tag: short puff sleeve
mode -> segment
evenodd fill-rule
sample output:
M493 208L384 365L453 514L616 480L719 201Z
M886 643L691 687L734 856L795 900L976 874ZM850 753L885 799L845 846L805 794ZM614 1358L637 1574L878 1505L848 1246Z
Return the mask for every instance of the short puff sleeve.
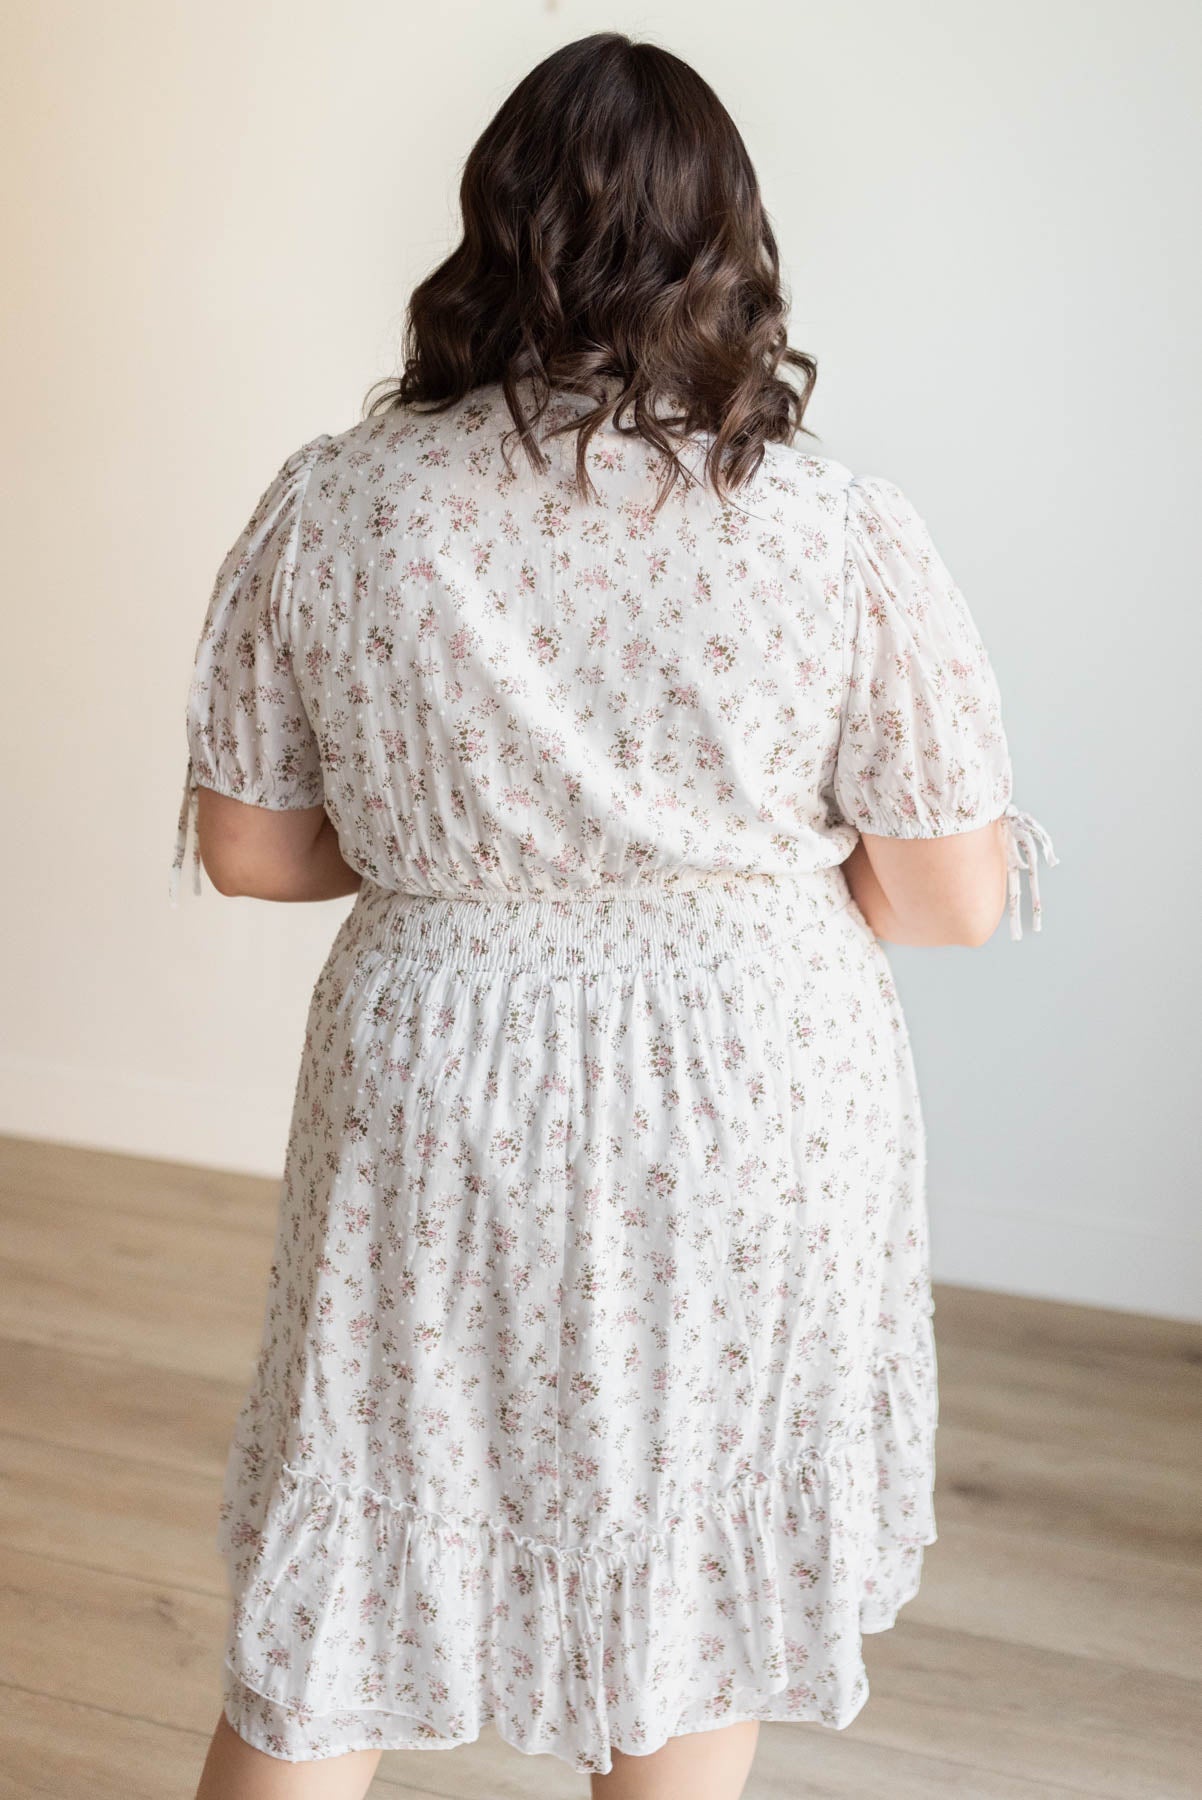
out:
M174 905L192 824L193 892L201 893L199 844L196 829L196 789L201 785L243 802L276 810L312 807L323 802L323 781L319 746L296 683L287 640L287 623L296 567L302 506L310 475L329 434L322 434L290 455L271 480L220 566L196 649L185 714L188 755L169 888Z
M1021 937L1020 873L1029 874L1033 929L1040 929L1042 911L1036 871L1037 845L1050 865L1057 860L1044 827L1011 804L1012 768L997 681L979 631L921 516L895 484L881 477L857 476L848 485L844 567L844 703L833 785L836 808L846 821L865 833L905 839L947 836L1004 819L1007 839L1008 905L1012 937Z

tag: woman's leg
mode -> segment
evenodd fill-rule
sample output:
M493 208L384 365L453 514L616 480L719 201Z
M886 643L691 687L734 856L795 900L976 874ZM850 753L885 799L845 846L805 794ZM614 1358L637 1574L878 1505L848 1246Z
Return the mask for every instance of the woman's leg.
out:
M382 1752L376 1750L359 1751L311 1762L290 1762L270 1756L246 1743L233 1729L223 1711L212 1738L195 1800L363 1800L372 1782Z
M751 1767L758 1739L759 1722L746 1722L671 1739L659 1750L643 1756L614 1751L612 1772L591 1777L593 1800L740 1800Z

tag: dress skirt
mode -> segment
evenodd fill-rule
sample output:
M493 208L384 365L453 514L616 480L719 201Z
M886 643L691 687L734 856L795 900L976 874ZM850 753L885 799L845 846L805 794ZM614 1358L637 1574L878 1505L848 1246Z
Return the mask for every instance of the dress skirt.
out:
M475 1739L486 1720L521 1752L554 1754L581 1772L608 1771L614 1750L648 1754L671 1737L755 1718L847 1727L869 1695L860 1636L888 1628L919 1584L924 1546L931 1543L937 1391L920 1108L909 1042L889 964L837 866L811 873L643 883L570 896L434 898L363 884L317 977L306 1023L258 1361L233 1432L217 1537L232 1588L224 1710L241 1737L275 1757L301 1762L364 1748L449 1747Z

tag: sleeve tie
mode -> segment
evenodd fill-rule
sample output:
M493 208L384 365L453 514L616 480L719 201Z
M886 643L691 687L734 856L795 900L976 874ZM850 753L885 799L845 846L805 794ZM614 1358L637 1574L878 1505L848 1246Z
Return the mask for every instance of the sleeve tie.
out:
M175 848L169 883L170 904L175 907L178 903L179 880L186 856L190 824L192 841L192 892L201 895L201 865L198 823L198 791L193 779L193 760L190 754L187 760L182 799L179 811Z
M1037 848L1042 850L1047 866L1054 866L1058 863L1048 831L1029 814L1009 804L1003 814L1006 842L1008 905L1011 937L1016 940L1022 937L1021 912L1021 876L1025 869L1029 879L1032 930L1041 930L1042 907L1039 893L1037 869Z

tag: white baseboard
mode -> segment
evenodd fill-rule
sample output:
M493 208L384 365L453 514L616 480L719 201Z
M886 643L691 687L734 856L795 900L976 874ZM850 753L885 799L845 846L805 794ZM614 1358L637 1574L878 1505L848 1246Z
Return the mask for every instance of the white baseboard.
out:
M931 1197L932 1267L937 1282L1202 1322L1202 1234L1168 1232L1130 1222L1121 1224L1031 1207L998 1208ZM24 1060L10 1057L0 1061L0 1131L31 1138L275 1177L281 1174L294 1090L291 1081L251 1090Z
M931 1249L933 1278L950 1284L1116 1309L1168 1318L1202 1322L1202 1233L1175 1233L1139 1225L1061 1215L1032 1207L1001 1208L931 1199Z
M115 1070L107 1071L7 1057L0 1060L0 1131L37 1140L275 1177L282 1171L294 1089L290 1082L269 1088L226 1087Z

